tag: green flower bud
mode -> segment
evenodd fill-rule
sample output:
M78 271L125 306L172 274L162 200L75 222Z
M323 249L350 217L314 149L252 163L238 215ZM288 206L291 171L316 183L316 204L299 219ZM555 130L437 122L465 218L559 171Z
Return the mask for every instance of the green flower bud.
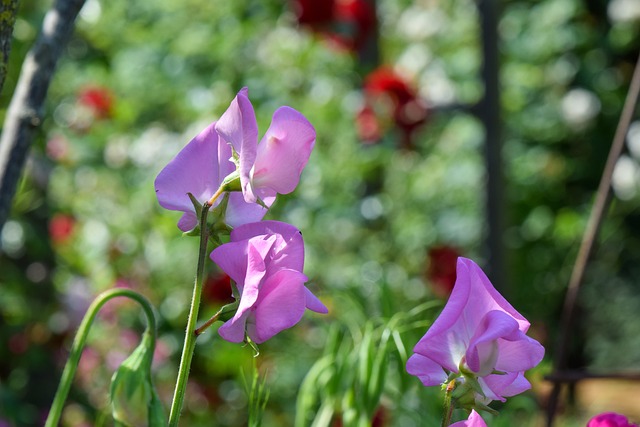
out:
M151 334L147 331L143 336L141 343L113 374L110 392L113 418L116 426L145 426L158 427L167 425L163 406L158 397L151 379L151 364L155 345Z

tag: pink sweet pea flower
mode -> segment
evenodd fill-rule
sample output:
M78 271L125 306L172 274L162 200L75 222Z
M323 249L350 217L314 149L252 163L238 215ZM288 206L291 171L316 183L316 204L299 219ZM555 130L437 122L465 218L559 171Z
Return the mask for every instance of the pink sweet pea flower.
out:
M271 124L259 144L257 123L253 108L248 98L248 88L242 88L215 126L217 133L232 146L239 157L239 175L244 198L247 203L255 203L258 199L275 193L288 194L296 188L302 171L307 163L315 143L316 135L314 128L302 114L292 108L284 106L277 109L274 113Z
M530 388L530 383L524 378L524 371L534 367L540 362L544 354L544 348L535 340L526 336L530 323L521 315L497 292L481 269L470 259L459 258L457 264L457 280L449 299L441 314L414 348L414 353L407 362L407 372L420 378L425 387L443 384L451 373L477 380L484 394L481 401L494 400L506 401L505 397L516 395Z
M612 412L608 412L597 415L590 419L586 427L638 427L638 424L634 424L629 422L626 416Z
M232 342L242 342L245 338L245 333L255 343L262 343L281 331L295 325L301 318L306 308L319 313L328 313L327 308L303 285L308 279L302 272L304 261L304 245L300 231L288 224L275 221L264 221L248 224L235 228L231 233L229 242L218 247L211 254L211 258L236 284L241 297L236 315L219 328L219 334L226 340Z
M158 175L155 181L156 195L161 206L167 209L185 212L178 223L179 229L186 232L194 228L198 224L195 208L187 193L191 193L202 205L215 194L226 176L234 172L236 165L231 161L232 153L231 147L215 132L216 122L213 122L185 146ZM226 219L227 223L233 227L242 224L262 220L267 210L258 204L246 203L241 193L233 192L229 196ZM268 207L273 202L274 197L262 199ZM214 206L220 203L220 198L214 202Z
M480 415L474 410L472 410L467 420L460 421L453 424L449 427L488 427L484 421Z
M300 175L308 160L315 141L315 130L302 114L289 107L281 107L274 113L271 125L259 145L257 141L258 133L254 111L244 87L238 94L220 120L211 124L185 146L158 175L155 182L156 195L162 208L184 212L177 226L183 231L189 231L197 225L196 211L187 193L191 193L201 204L210 200L215 208L222 198L211 200L225 179L234 173L238 173L242 192L230 192L226 213L226 223L233 227L261 220L275 199L276 193L285 194L292 192L298 184ZM256 204L259 198L264 206Z

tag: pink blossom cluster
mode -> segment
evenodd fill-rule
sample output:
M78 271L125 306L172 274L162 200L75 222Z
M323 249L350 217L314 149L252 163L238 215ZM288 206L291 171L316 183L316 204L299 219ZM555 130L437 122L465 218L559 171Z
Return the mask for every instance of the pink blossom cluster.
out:
M197 208L189 194L202 205L206 203L223 210L224 221L233 229L230 242L221 245L211 253L211 258L237 284L239 303L236 314L218 330L224 339L234 342L242 342L248 338L253 342L262 343L279 332L296 324L301 318L306 308L321 313L327 313L327 309L303 284L309 279L302 273L304 261L304 245L300 231L291 225L275 221L260 222L278 194L287 194L295 189L315 143L316 136L314 128L302 114L292 108L284 106L275 111L271 125L258 143L258 128L254 109L248 97L248 90L243 87L217 122L212 123L186 145L157 176L155 183L156 196L163 208L184 212L177 225L185 233L198 225Z

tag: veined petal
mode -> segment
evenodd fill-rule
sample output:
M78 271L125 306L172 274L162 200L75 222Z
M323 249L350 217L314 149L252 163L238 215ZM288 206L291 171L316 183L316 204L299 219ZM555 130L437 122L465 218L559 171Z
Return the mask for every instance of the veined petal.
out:
M270 188L281 194L288 194L296 188L302 172L308 161L316 139L316 132L310 122L300 113L292 108L284 106L276 110L273 116L271 125L258 145L254 168L252 174L252 183L255 188Z
M247 332L253 341L259 344L267 340L279 332L293 326L300 321L304 313L306 300L303 283L307 280L306 276L299 272L291 270L281 270L266 279L261 289L255 310L255 325L248 324Z
M239 156L239 172L243 195L248 204L256 201L256 197L251 187L250 176L250 172L255 162L258 137L258 129L254 109L248 97L248 89L245 87L239 91L237 95L231 103L229 107L217 122L215 129L222 137L226 142L230 143Z
M425 386L434 386L442 384L447 379L447 375L440 364L420 354L414 353L408 360L406 366L406 371L410 374L418 377Z
M189 231L197 224L192 221L195 216L195 210L187 193L191 193L195 198L203 203L211 197L218 188L220 182L218 178L219 161L218 154L219 137L214 128L216 124L215 121L194 138L165 166L157 176L154 184L157 198L161 206L167 209L193 213L193 217L189 215L185 216L180 220L179 227L182 231Z

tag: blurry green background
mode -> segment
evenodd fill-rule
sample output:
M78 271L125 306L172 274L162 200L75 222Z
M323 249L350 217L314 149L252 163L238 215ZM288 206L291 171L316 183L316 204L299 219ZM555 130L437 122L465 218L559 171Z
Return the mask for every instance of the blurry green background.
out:
M290 222L303 231L307 255L305 269L312 290L331 308L328 317L307 313L300 324L262 345L257 364L271 391L263 423L268 426L293 425L298 397L298 423L309 426L316 415L326 410L328 425L348 424L354 413L376 418L379 426L439 425L440 396L403 372L403 360L443 304L450 272L438 263L451 263L451 253L486 262L484 129L469 109L482 98L480 29L476 2L469 0L377 0L378 59L359 43L359 33L375 34L365 13L343 0L339 16L313 23L313 2L188 0L172 1L87 0L50 89L43 130L35 142L9 218L0 235L0 426L41 426L48 409L75 330L93 297L107 288L126 285L150 297L162 319L154 375L164 403L171 400L197 258L197 240L182 236L176 226L179 214L160 209L152 189L155 175L193 136L222 113L241 87L247 86L263 134L276 107L286 104L302 112L317 128L317 144L295 194L281 197L267 217ZM532 334L552 353L566 284L620 112L640 45L640 3L636 0L502 1L499 21L506 229L503 237L507 263L505 295L532 323ZM640 120L634 121L614 177L615 197L581 296L580 326L575 333L581 348L572 354L572 366L607 370L640 369L640 275L638 226L640 221ZM137 344L144 322L138 308L126 302L110 302L95 325L64 415L64 426L110 425L107 391L111 373ZM247 400L240 373L252 370L252 350L224 342L213 330L199 338L182 425L245 425ZM15 28L9 73L0 102L0 116L4 116L23 59L36 37L49 2L23 0ZM530 375L535 390L509 400L489 426L540 425L548 385L541 380L550 367L549 358ZM394 116L398 94L366 91L368 75L380 64L404 80L421 117L410 133ZM212 262L201 318L213 314L228 296L219 290L223 281ZM584 425L583 419L603 408L594 403L563 409L563 425ZM363 109L368 106L377 120L375 138L363 138ZM363 359L384 374L379 391L369 385ZM432 304L422 312L410 313L423 303Z

